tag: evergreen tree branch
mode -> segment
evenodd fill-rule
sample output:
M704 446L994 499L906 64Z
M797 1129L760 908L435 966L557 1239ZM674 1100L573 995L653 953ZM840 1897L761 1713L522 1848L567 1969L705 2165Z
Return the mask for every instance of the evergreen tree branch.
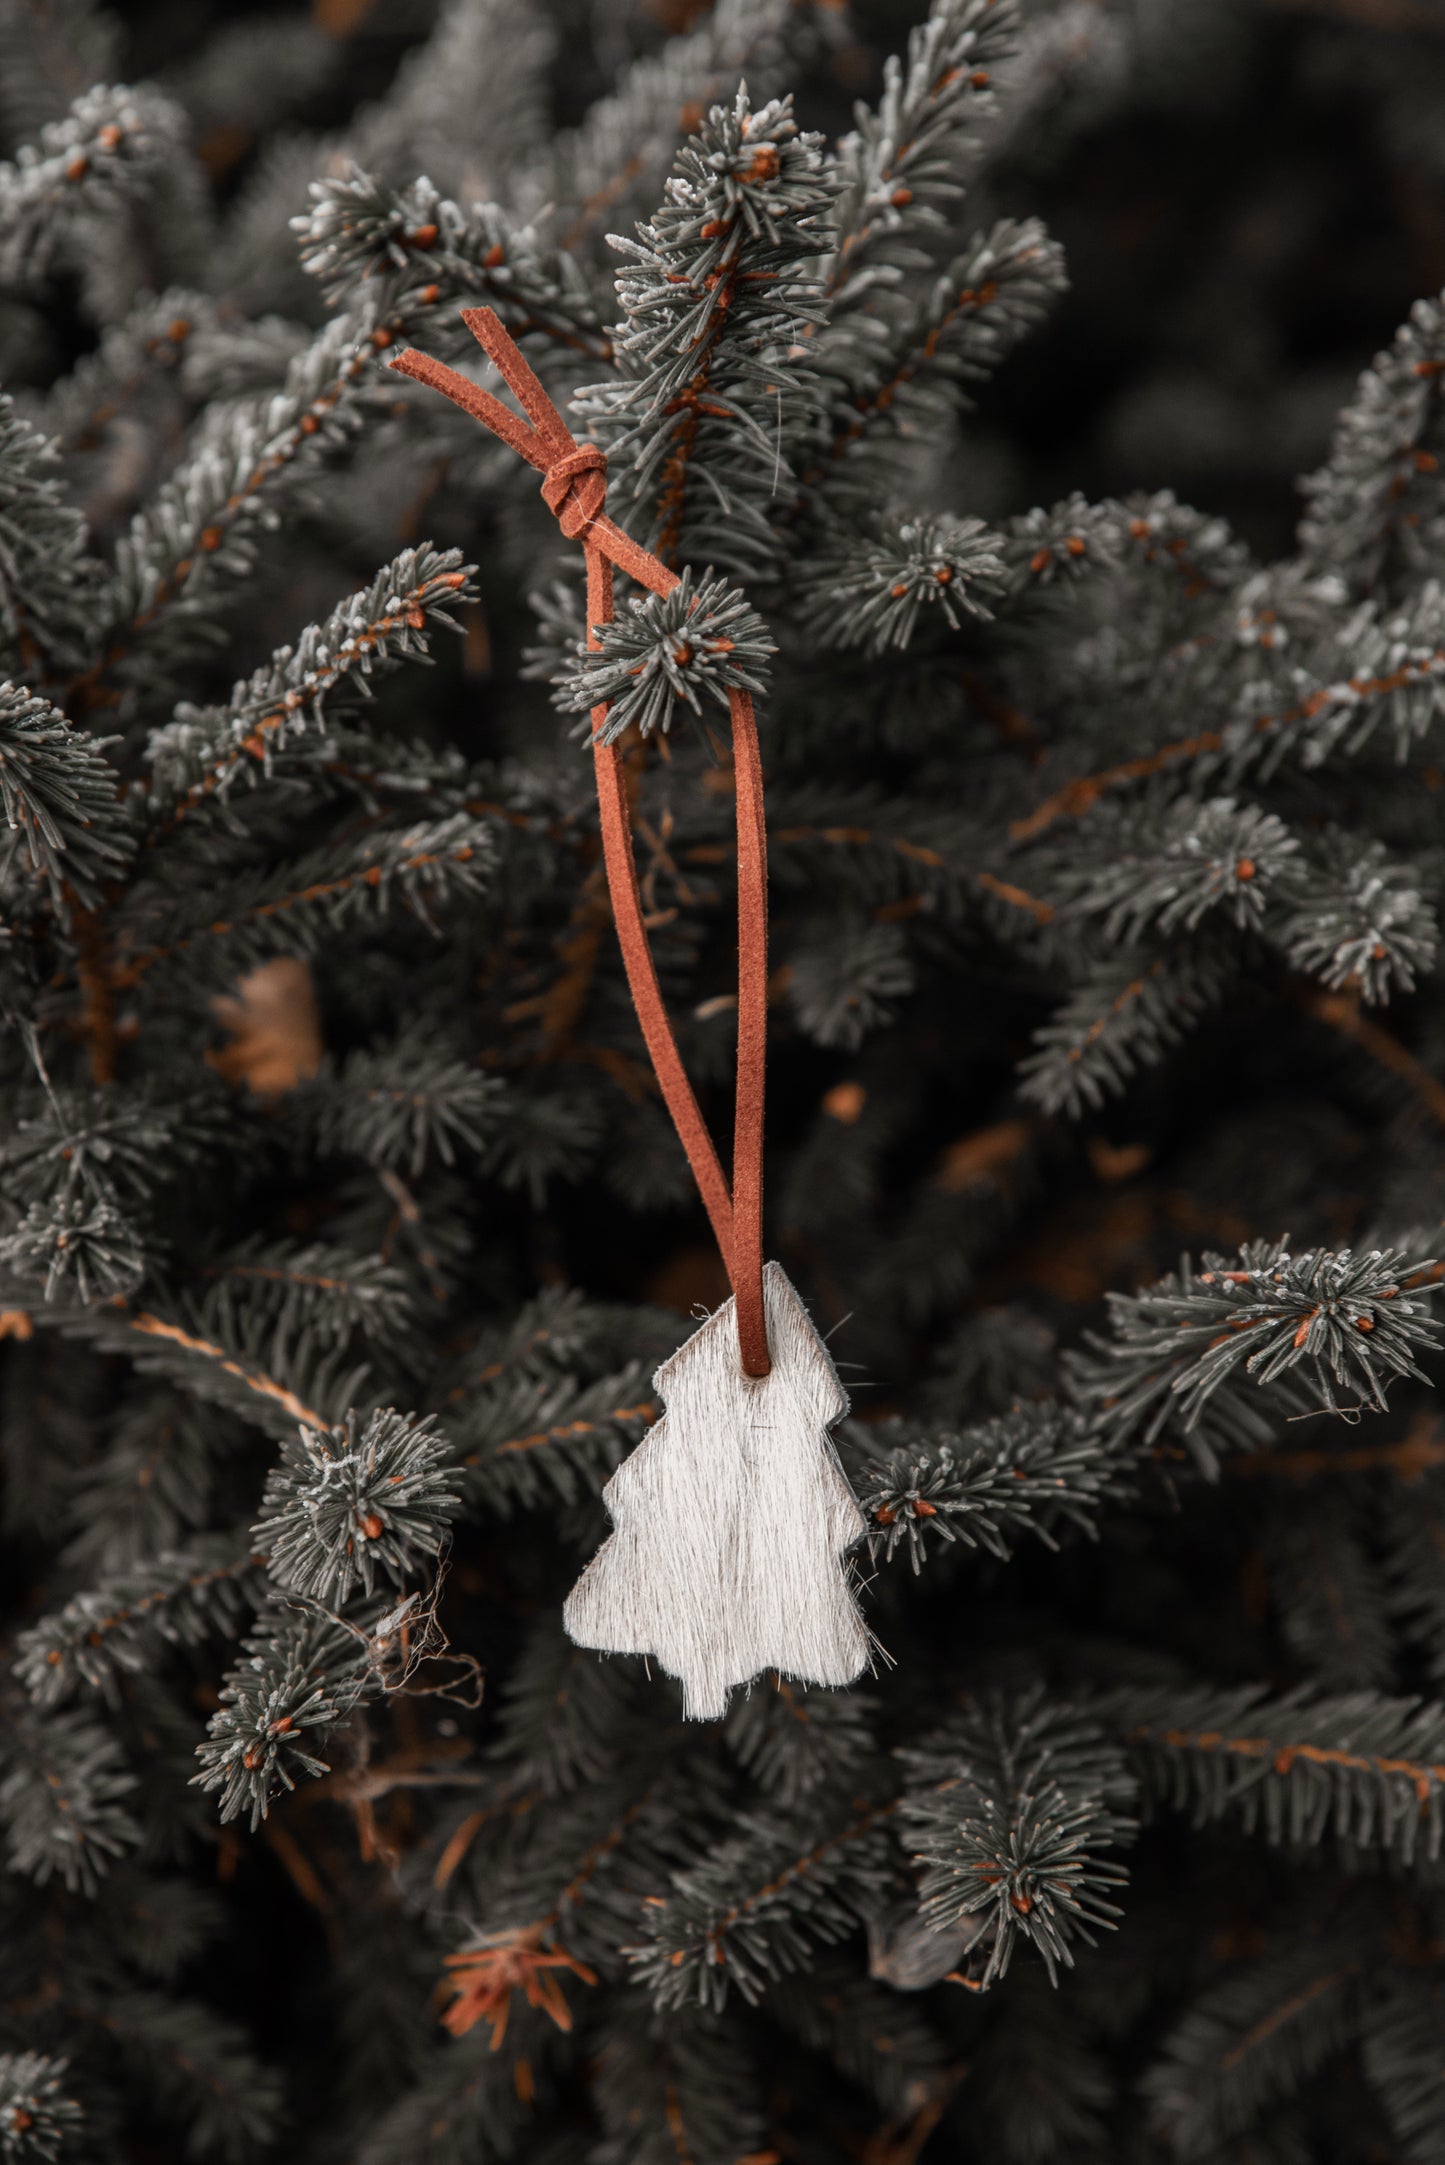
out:
M479 165L486 192L504 201L549 124L549 74L558 39L554 25L525 0L445 0L428 39L406 55L383 102L364 113L351 138L362 160L392 171L414 171L419 165L478 190Z
M68 1186L59 1196L44 1202L36 1200L0 1237L0 1267L12 1273L23 1297L38 1298L57 1309L75 1301L82 1310L99 1301L123 1300L137 1289L146 1274L146 1256L140 1233L129 1215L121 1208L107 1182L92 1182L88 1192Z
M23 1281L42 1281L47 1303L89 1302L134 1292L148 1261L146 1236L156 1219L160 1195L187 1168L204 1162L219 1140L225 1124L215 1098L207 1094L166 1103L150 1092L138 1091L118 1101L106 1090L54 1089L28 1096L34 1115L24 1117L25 1096L18 1096L13 1141L0 1154L4 1191L0 1206L0 1263Z
M570 251L583 245L628 201L653 192L657 177L673 156L677 140L695 134L715 102L732 94L741 79L764 91L776 74L793 10L790 0L720 0L696 28L631 63L613 91L599 99L579 128L561 137L544 155L527 191L537 200L569 205L570 214L562 243Z
M55 0L47 7L14 12L0 21L0 81L4 86L2 109L9 139L26 142L47 123L63 118L72 103L77 84L113 82L121 45L120 27L111 14L88 0Z
M1030 843L1062 821L1083 819L1114 789L1153 778L1184 762L1208 759L1222 751L1225 739L1218 730L1206 730L1163 746L1150 753L1116 763L1096 773L1069 780L1027 814L1013 820L1008 831L1014 843Z
M41 886L53 907L68 916L73 926L100 901L109 884L124 872L133 848L120 803L116 774L99 741L70 726L58 709L14 684L0 684L0 805L7 829L0 837L0 887L9 913L21 917Z
M102 1197L118 1192L126 1202L148 1201L204 1164L226 1140L232 1121L214 1088L171 1094L141 1086L120 1096L103 1090L53 1086L16 1097L14 1126L0 1156L8 1193L18 1200L48 1199L65 1190L94 1188Z
M942 2067L946 2049L943 2037L916 2001L856 1972L846 1956L819 1955L807 1980L781 1979L770 1988L767 2003L787 2032L809 2050L821 2053L834 2070L872 2095L896 2119L906 2123L917 2107L920 2080L947 2097L957 2080Z
M1008 2156L1023 2157L1049 2143L1064 2155L1107 2150L1120 2099L1099 2020L1102 1963L1093 1962L1093 1989L1081 1979L1073 1990L1051 1988L1046 1973L1032 1964L1015 1972L1012 1986L998 1997L989 2028L964 2093L982 2142Z
M323 1430L331 1425L327 1414L316 1410L299 1394L303 1390L331 1405L356 1397L365 1370L338 1376L335 1353L316 1359L304 1335L293 1349L279 1331L271 1338L266 1366L251 1352L216 1342L198 1330L142 1308L115 1302L86 1309L58 1309L30 1303L24 1311L33 1321L85 1339L102 1350L121 1354L144 1372L159 1373L202 1398L229 1408L278 1439L289 1436L295 1423ZM297 1388L282 1379L294 1366Z
M597 2165L675 2165L678 2158L741 2158L770 2154L762 2147L767 2121L755 2066L740 2037L713 2024L672 2022L659 2034L638 2036L626 2024L614 2024L607 2038L598 2089L598 2107L607 2135Z
M274 871L251 872L218 896L214 888L204 897L158 876L132 889L124 904L129 923L120 927L107 965L113 988L131 990L155 968L183 957L227 979L269 954L312 950L357 920L403 906L435 933L434 906L486 891L496 860L493 830L461 813L400 830L368 825ZM221 914L163 943L137 949L131 944L132 927L179 909L189 921L197 903L213 908L219 898Z
M305 1329L339 1343L355 1331L394 1352L399 1349L415 1322L411 1288L400 1268L374 1255L320 1243L299 1247L254 1241L237 1243L227 1260L206 1266L202 1274L215 1286L219 1299L218 1312L232 1331L243 1327L243 1318L267 1314L278 1333L290 1334Z
M761 1690L737 1701L727 1717L727 1740L739 1763L747 1768L764 1793L788 1810L825 1786L835 1790L859 1773L876 1744L875 1709L861 1693L839 1694L811 1692L779 1675L774 1688Z
M877 1532L870 1539L887 1561L904 1545L915 1574L935 1544L976 1546L1003 1560L1026 1533L1055 1549L1063 1525L1094 1538L1100 1506L1127 1490L1110 1438L1098 1434L1081 1415L1057 1405L1019 1407L1007 1415L937 1439L920 1437L890 1448L889 1428L856 1431L859 1506Z
M150 784L145 807L152 845L211 797L226 798L239 782L254 784L271 772L274 754L281 747L326 728L326 701L343 688L369 697L370 679L408 661L429 659L430 632L437 623L457 630L452 608L476 599L472 567L462 564L459 550L436 551L429 546L406 550L378 572L369 586L346 598L324 621L307 626L294 647L282 647L250 679L237 683L225 707L200 710L185 707L176 721L152 735L149 746Z
M1215 726L1064 784L1027 814L1014 819L1009 832L1014 842L1030 842L1063 819L1082 819L1110 792L1191 762L1224 767L1237 779L1251 770L1269 777L1288 759L1311 770L1336 757L1352 757L1369 748L1378 730L1389 728L1396 758L1407 758L1441 713L1445 670L1444 616L1440 588L1428 581L1399 615L1385 620L1371 604L1363 605L1334 646L1355 663L1346 673L1313 678L1296 669L1291 688L1295 695L1261 711L1261 700L1273 687L1244 686L1238 713Z
M141 1842L141 1828L127 1802L136 1788L136 1777L126 1769L117 1739L87 1712L75 1710L45 1714L24 1704L0 1710L0 1817L10 1869L42 1885L57 1876L67 1888L93 1897L113 1861Z
M219 1708L208 1725L208 1739L196 1748L201 1770L191 1778L196 1786L216 1793L223 1824L247 1812L252 1832L262 1823L276 1795L294 1790L300 1778L316 1778L330 1770L312 1748L364 1698L374 1678L365 1634L322 1612L275 1609L263 1612L222 1687Z
M460 1470L444 1463L450 1447L431 1419L389 1410L373 1412L363 1426L354 1415L326 1432L306 1428L283 1444L280 1458L269 1474L254 1539L267 1553L272 1580L283 1590L342 1606L358 1584L369 1597L380 1571L398 1588L436 1557L458 1498L446 1488Z
M66 464L97 450L110 434L167 375L184 380L197 346L217 335L215 303L205 294L177 287L159 295L143 294L122 321L105 327L98 349L85 355L47 392L43 412L45 426L53 432L58 453Z
M1148 2087L1156 2126L1180 2157L1191 2160L1217 2154L1217 2145L1251 2127L1265 2109L1295 2095L1355 2034L1359 2018L1360 1964L1335 1944L1323 1946L1306 1942L1249 1967L1242 1975L1223 1977L1200 1997L1165 2042L1162 2059L1151 2072Z
M612 343L599 324L587 286L567 252L547 246L534 226L518 224L495 202L482 202L465 212L422 178L403 189L394 189L353 163L346 177L312 182L313 209L293 221L305 268L320 281L329 303L345 305L359 321L379 313L396 337L420 320L449 332L457 305L492 306L512 335L605 362L612 358Z
M962 385L989 374L1037 321L1064 284L1061 253L1037 221L1005 221L973 239L968 248L938 277L926 298L888 331L886 343L870 340L861 357L863 366L834 402L832 429L823 449L801 476L800 489L804 502L816 492L829 499L866 491L867 481L857 461L877 444L889 442L920 400L953 408L963 400Z
M1214 1393L1249 1378L1259 1386L1289 1385L1293 1369L1307 1370L1310 1396L1319 1408L1339 1411L1338 1389L1383 1407L1386 1385L1395 1375L1425 1376L1415 1357L1436 1347L1441 1328L1428 1311L1430 1261L1394 1251L1307 1250L1295 1256L1284 1242L1242 1246L1235 1268L1222 1256L1206 1253L1201 1271L1185 1256L1179 1269L1138 1295L1109 1294L1110 1338L1092 1334L1070 1368L1074 1393L1119 1440L1137 1434L1152 1445L1174 1413L1210 1471L1216 1442L1240 1443L1237 1394L1212 1426L1206 1419Z
M903 1803L898 1797L857 1811L801 1850L780 1832L751 1829L717 1846L706 1859L674 1878L672 1894L648 1911L642 1940L628 1952L638 1983L649 1989L658 2010L679 2009L691 2002L720 2009L734 1988L751 2004L760 1999L772 1978L803 1968L814 1945L835 1943L856 1927L896 1869L891 1822Z
M83 2137L85 2115L82 2106L67 2093L68 2062L42 2053L0 2053L0 2125L9 2131L9 2145L17 2158L43 2160L48 2165L74 2152Z
M1385 616L1367 603L1344 629L1338 644L1354 665L1345 674L1312 683L1299 672L1294 699L1270 712L1239 715L1225 735L1235 770L1255 765L1270 774L1288 757L1313 768L1336 756L1354 756L1367 747L1381 728L1389 730L1395 758L1406 759L1445 709L1445 589L1428 580L1397 615Z
M244 1425L164 1384L158 1388L149 1380L131 1383L122 1393L113 1448L70 1488L67 1516L73 1531L64 1556L71 1570L104 1580L146 1566L166 1552L189 1548L213 1517L214 1494L235 1449L250 1439Z
M228 2165L247 2165L273 2144L282 2118L283 2088L277 2074L257 2060L240 2026L193 1999L178 2000L132 1987L123 1993L92 1999L75 1996L65 2011L82 2032L93 2027L126 2064L164 2113L183 2122L195 2151L224 2158Z
M1221 997L1230 971L1226 952L1201 945L1150 957L1141 950L1124 951L1100 963L1035 1035L1037 1050L1020 1063L1020 1096L1046 1113L1077 1117L1121 1092L1138 1069L1159 1064L1201 1013Z
M1392 1688L1396 1682L1399 1650L1385 1570L1372 1542L1362 1538L1353 1498L1337 1486L1321 1496L1308 1521L1300 1519L1276 1490L1261 1497L1260 1537L1264 1568L1280 1636L1316 1689L1330 1693Z
M1322 982L1330 991L1357 993L1366 1004L1384 1004L1394 992L1409 993L1434 963L1438 941L1435 913L1416 868L1390 861L1383 845L1341 835L1332 837L1315 861L1300 865L1291 884L1290 907L1273 934L1292 966Z
M32 283L45 271L52 256L80 220L121 210L154 183L168 161L179 157L185 122L180 109L153 89L97 86L78 96L65 118L44 125L38 145L24 145L13 163L0 163L0 278L7 283Z
M1366 2074L1382 2100L1405 2165L1427 2165L1445 2141L1445 2082L1442 2078L1437 2047L1444 2010L1437 1978L1396 1973L1373 1981L1363 2012L1363 2062Z
M767 659L776 649L764 623L737 588L706 574L695 583L690 566L668 596L649 595L632 599L614 621L592 628L592 644L580 643L568 659L566 674L554 687L554 702L565 710L587 715L604 702L610 706L602 741L613 744L634 724L641 736L669 729L681 701L700 716L702 693L726 709L730 689L759 693L767 689Z
M1155 575L1151 587L1185 603L1235 601L1251 570L1250 555L1221 518L1195 511L1166 490L1122 499L1107 498L1093 502L1076 493L1050 507L1034 509L1010 520L1005 527L1011 588L1021 600L1047 591L1082 587L1083 581L1145 570ZM1260 612L1260 641L1267 651L1279 634L1270 628L1274 620ZM1218 637L1212 630L1200 638Z
M358 2133L357 2165L394 2165L430 2150L435 2165L476 2165L513 2154L532 2120L532 2110L518 2095L514 2069L507 2058L476 2047L469 2051L450 2041L419 2055L404 2090L380 2117L370 2117ZM527 2060L530 2072L538 2056L538 2040L532 2037Z
M1133 1840L1135 1787L1123 1757L1093 1722L1047 1702L1038 1689L1012 1702L998 1697L963 1714L902 1756L915 1786L904 1807L904 1834L921 1865L922 1916L935 1930L982 1916L990 1952L976 1985L983 1991L1007 1972L1016 1941L1028 1940L1042 1956L1052 1982L1060 1965L1072 1965L1075 1938L1091 1943L1098 1929L1112 1929L1121 1913L1109 1896L1128 1876L1106 1853Z
M508 1793L533 1796L533 1808L545 1797L561 1795L604 1778L615 1765L619 1734L630 1712L635 1715L635 1677L625 1665L600 1662L566 1638L558 1619L554 1628L533 1633L508 1682L491 1757L504 1772Z
M35 680L48 680L85 658L91 645L93 616L101 597L102 565L89 552L88 531L83 517L65 500L56 445L17 414L9 394L0 394L0 671Z
M117 547L115 575L107 598L107 622L100 658L76 680L72 694L87 706L116 704L122 684L139 687L138 672L167 652L176 663L190 644L209 635L204 619L233 584L251 573L264 533L279 514L278 499L354 441L373 382L366 371L393 342L401 323L359 324L345 315L334 319L291 364L283 389L207 413L198 425L189 451L153 499L139 511Z
M1353 1855L1380 1854L1407 1866L1433 1864L1445 1840L1445 1711L1437 1704L1364 1692L1323 1697L1307 1686L1272 1700L1264 1687L1172 1686L1151 1691L1121 1690L1091 1703L1091 1711L1126 1744L1143 1792L1190 1813L1196 1825L1228 1819L1274 1843L1312 1851L1331 1837Z
M810 633L825 645L844 650L861 646L874 655L909 646L922 614L938 608L952 629L989 616L1002 584L1003 563L997 551L997 539L980 520L893 513L878 519L864 533L838 529L798 567L794 580L794 597L807 614Z
M1304 483L1306 506L1300 529L1301 549L1312 563L1345 579L1355 593L1367 593L1424 570L1438 558L1437 544L1445 517L1438 472L1445 439L1441 396L1445 375L1445 303L1431 298L1417 302L1392 344L1360 377L1354 402L1340 414L1327 462Z
M609 453L615 514L667 563L701 558L746 573L768 568L776 545L766 513L786 471L781 430L783 398L807 399L809 379L789 354L818 303L818 259L828 246L833 185L815 136L799 134L787 100L753 110L742 90L730 109L713 106L695 142L681 152L663 204L635 241L619 243L628 262L618 284L626 315L614 334L619 375L579 396L579 409Z
M600 1488L625 1448L659 1412L654 1401L644 1396L646 1364L639 1362L620 1373L584 1385L568 1378L544 1387L522 1379L467 1410L458 1440L478 1439L459 1454L468 1474L463 1488L468 1511L530 1509L555 1496L565 1501Z
M234 1634L244 1610L259 1605L267 1556L251 1542L214 1535L100 1582L26 1630L16 1647L15 1673L37 1706L49 1709L82 1690L115 1701L124 1679L147 1669L161 1646L193 1647L216 1633Z
M480 1154L490 1141L504 1085L438 1042L428 1047L424 1082L418 1072L417 1044L410 1038L396 1044L353 1052L339 1062L325 1064L314 1080L291 1098L287 1117L327 1155L342 1153L416 1178L430 1160L453 1166L464 1153Z
M1038 1133L1029 1121L1011 1117L964 1136L947 1147L918 1189L900 1223L890 1232L864 1283L867 1296L893 1313L919 1321L937 1314L941 1306L958 1301L974 1282L982 1260L1037 1186L1040 1169Z
M1018 52L1020 22L1011 0L933 0L926 21L910 31L906 64L894 56L884 62L884 92L876 112L859 111L859 128L837 146L841 188L837 217L839 240L828 274L829 330L819 342L824 351L849 309L866 307L880 285L886 288L919 262L920 245L941 229L965 188L997 106L992 72Z
M1056 878L1045 882L1061 908L1083 917L1099 919L1109 941L1134 942L1149 934L1193 933L1214 912L1229 918L1238 931L1259 931L1279 890L1293 897L1300 843L1278 816L1228 796L1203 800L1185 795L1165 804L1148 792L1127 804L1100 810L1080 841L1084 845L1062 855ZM1281 939L1297 937L1287 928Z

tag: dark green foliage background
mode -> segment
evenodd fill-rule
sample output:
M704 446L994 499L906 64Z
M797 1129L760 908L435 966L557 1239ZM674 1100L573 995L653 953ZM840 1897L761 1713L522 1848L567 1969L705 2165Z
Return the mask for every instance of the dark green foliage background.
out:
M498 64L406 103L453 0L243 7L0 0L0 151L10 162L93 81L159 85L160 165L71 211L0 175L0 677L0 753L22 826L0 868L0 1440L4 1485L0 1818L0 2159L590 2165L1048 2164L1423 2165L1445 2154L1445 1475L1432 1260L1445 1249L1445 982L1436 956L1445 658L1444 323L1409 311L1445 286L1445 27L1426 0L1084 0L1022 7L1027 65L947 107L940 181L868 228L898 290L837 288L805 341L832 181L783 116L773 285L798 369L775 420L792 510L740 422L696 453L730 500L689 497L673 556L739 583L778 643L761 715L773 824L776 1000L769 1110L769 1241L820 1316L856 1402L840 1446L872 1526L867 1615L895 1662L848 1694L757 1689L719 1725L684 1730L673 1685L566 1648L559 1602L604 1525L597 1491L648 1421L650 1370L724 1284L640 1054L598 887L588 761L548 697L581 621L576 576L518 467L364 356L285 478L212 547L204 455L285 383L296 414L391 308L418 346L465 361L456 308L490 299L607 444L614 512L645 540L657 525L627 434L674 427L634 346L613 369L610 228L654 214L711 15L673 0L518 0ZM728 812L712 743L681 706L636 762L665 984L717 1133L730 1116ZM925 8L796 4L709 93L781 96L834 146ZM318 1075L271 1102L217 1076L222 1000L255 961L308 957L326 1054ZM546 1959L575 2027L513 1993L502 2044L439 2024L444 1960L499 1935ZM1003 234L1004 330L970 346L935 279L981 229ZM555 219L472 209L550 155ZM619 183L561 270L553 250L591 160ZM302 676L367 625L374 702L340 664L325 706ZM589 140L595 102L655 55L663 83ZM758 321L740 302L718 368L741 412ZM411 1595L412 1650L446 1550L429 1660L410 1671L388 1614ZM291 690L298 718L263 770L244 738ZM1013 37L959 0L933 11L955 36ZM736 196L746 160L720 112L705 123ZM186 340L165 342L179 292L202 297ZM917 375L895 403L872 396L905 357Z

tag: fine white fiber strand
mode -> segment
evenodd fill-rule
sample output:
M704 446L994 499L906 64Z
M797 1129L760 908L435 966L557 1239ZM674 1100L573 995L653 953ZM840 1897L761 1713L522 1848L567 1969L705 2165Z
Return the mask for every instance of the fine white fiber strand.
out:
M659 1368L653 1381L667 1409L603 1490L615 1530L586 1568L564 1607L564 1625L575 1643L602 1651L649 1654L682 1683L686 1717L711 1720L725 1713L731 1688L770 1670L820 1685L848 1685L868 1663L869 1637L855 1598L846 1552L866 1528L828 1432L849 1406L829 1353L783 1269L771 1261L764 1271L764 1301L772 1369L765 1378L749 1378L741 1367L733 1299L729 1299Z

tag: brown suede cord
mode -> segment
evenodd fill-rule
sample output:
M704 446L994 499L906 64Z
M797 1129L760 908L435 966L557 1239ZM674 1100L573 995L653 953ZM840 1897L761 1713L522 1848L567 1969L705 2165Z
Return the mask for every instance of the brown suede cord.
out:
M736 789L738 918L738 1043L733 1187L731 1193L679 1053L660 989L643 918L622 762L616 747L601 741L609 710L605 702L592 710L592 741L606 874L625 970L649 1056L711 1222L734 1291L742 1367L752 1377L771 1372L762 1290L762 1158L766 1053L767 915L766 837L760 752L751 697L736 689L729 691ZM587 562L589 645L599 645L592 627L613 621L613 566L661 596L681 583L673 572L605 516L606 457L596 445L576 442L545 390L491 309L463 310L463 318L523 408L525 421L459 373L410 348L395 356L390 366L447 396L543 473L542 494L566 538L582 540Z

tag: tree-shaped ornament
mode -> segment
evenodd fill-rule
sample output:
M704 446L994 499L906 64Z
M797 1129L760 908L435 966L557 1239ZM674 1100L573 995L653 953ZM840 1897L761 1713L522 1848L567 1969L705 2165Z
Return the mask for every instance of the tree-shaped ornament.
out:
M827 1686L850 1684L867 1663L868 1638L843 1559L866 1528L828 1432L849 1406L828 1351L781 1266L771 1261L763 1271L765 1316L773 1366L765 1377L750 1377L740 1365L734 1302L730 1298L658 1369L653 1383L667 1409L603 1490L616 1529L586 1568L564 1607L565 1629L580 1646L651 1656L682 1683L687 1716L714 1719L726 1710L730 1689L769 1669Z
M734 1294L656 1373L666 1411L603 1492L616 1529L580 1578L563 1612L572 1639L590 1648L649 1655L682 1681L686 1714L703 1720L723 1714L731 1687L770 1669L816 1684L847 1685L865 1667L869 1646L845 1553L866 1528L828 1433L848 1404L824 1344L779 1264L762 1265L762 1143L767 1000L767 888L761 764L751 695L735 676L728 684L737 808L738 1038L734 1180L729 1188L679 1054L656 978L638 888L625 781L604 695L592 708L592 745L609 894L630 988L652 1064L728 1267ZM466 322L518 400L526 419L457 372L409 349L391 365L442 392L534 465L565 537L581 539L587 559L589 650L612 620L614 567L656 596L689 607L684 581L604 515L606 458L595 445L578 443L492 310L463 310Z

